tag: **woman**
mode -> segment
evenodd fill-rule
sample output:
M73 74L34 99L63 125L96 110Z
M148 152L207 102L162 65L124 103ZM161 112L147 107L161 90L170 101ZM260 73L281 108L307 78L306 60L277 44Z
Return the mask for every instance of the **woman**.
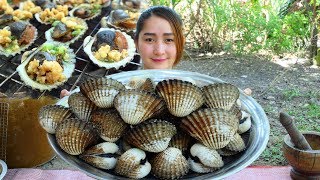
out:
M153 6L143 11L138 20L135 34L134 39L137 51L140 55L143 69L171 69L178 64L182 56L185 43L185 39L183 33L183 25L182 21L180 17L175 11L168 7L162 6ZM60 98L70 94L66 89L61 91Z

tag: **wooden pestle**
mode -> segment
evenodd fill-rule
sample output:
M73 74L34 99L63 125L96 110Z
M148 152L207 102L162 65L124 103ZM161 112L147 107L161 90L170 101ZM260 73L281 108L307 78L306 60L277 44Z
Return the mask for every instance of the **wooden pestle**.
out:
M294 121L287 113L281 112L280 113L280 118L279 118L282 125L284 126L288 133L292 141L296 147L302 150L312 150L311 146L309 144L305 138L301 133L296 127L294 123Z

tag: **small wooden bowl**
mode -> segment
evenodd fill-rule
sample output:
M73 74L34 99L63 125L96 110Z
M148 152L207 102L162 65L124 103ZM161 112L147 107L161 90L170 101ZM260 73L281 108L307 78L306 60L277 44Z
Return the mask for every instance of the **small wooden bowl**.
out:
M305 179L313 179L317 180L320 179L320 133L318 132L305 132L303 133L302 133L310 145L313 150L308 150L308 151L297 149L292 142L290 136L288 135L285 136L283 146L283 152L284 156L288 162L292 167L290 174L291 178L300 180Z

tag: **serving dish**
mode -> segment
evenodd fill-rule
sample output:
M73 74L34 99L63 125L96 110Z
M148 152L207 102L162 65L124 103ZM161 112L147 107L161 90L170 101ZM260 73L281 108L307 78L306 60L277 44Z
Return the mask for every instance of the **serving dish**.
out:
M256 160L266 147L269 137L270 127L269 122L263 109L252 97L245 95L241 90L240 96L240 100L244 109L250 113L252 117L252 126L250 131L250 135L247 148L244 152L240 153L227 162L222 168L214 172L205 174L200 174L191 172L182 178L187 179L206 179L210 178L221 179L227 177L240 171L249 165L255 160ZM179 79L192 82L201 87L205 85L223 81L219 79L198 73L178 70L140 70L136 71L123 72L107 76L126 84L133 79L146 78L151 78L156 83L164 79ZM54 135L48 134L49 142L57 155L70 164L76 167L90 176L97 179L127 179L116 175L110 171L101 170L90 165L81 160L76 156L69 155L62 150L57 143ZM68 97L65 97L56 104L67 106ZM71 93L78 91L80 90L78 88Z

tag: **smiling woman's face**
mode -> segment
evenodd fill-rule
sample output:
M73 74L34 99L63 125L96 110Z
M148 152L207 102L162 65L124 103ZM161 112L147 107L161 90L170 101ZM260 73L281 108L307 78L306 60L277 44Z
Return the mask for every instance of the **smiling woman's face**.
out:
M144 69L171 69L173 66L177 56L177 48L176 48L174 35L169 22L162 18L156 16L152 16L145 21L143 28L139 34L139 38L135 43L142 60Z

